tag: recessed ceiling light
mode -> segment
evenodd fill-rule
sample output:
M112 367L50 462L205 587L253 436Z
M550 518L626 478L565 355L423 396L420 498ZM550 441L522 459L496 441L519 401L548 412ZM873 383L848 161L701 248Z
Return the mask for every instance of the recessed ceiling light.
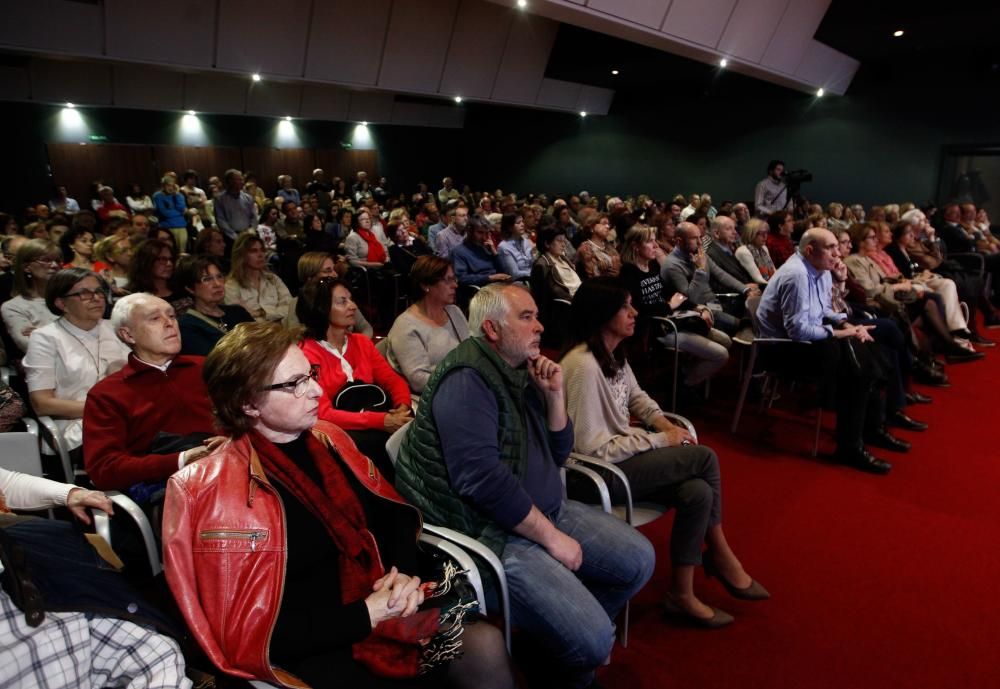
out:
M361 124L362 126L366 127L368 126L368 122L366 121L362 121Z
M527 8L527 0L517 0L517 4L518 8L523 9Z
M70 102L66 102L64 107L72 109L76 107L74 103Z
M612 75L617 75L619 74L619 70L617 69L612 69L611 72Z
M819 88L816 93L817 98L818 97L823 97L825 93L825 92L823 88Z
M261 75L258 73L253 73L252 76L252 81L257 82L261 81Z
M196 115L196 111L192 110L188 110L187 113L189 115L194 116Z
M290 116L286 116L282 119L287 122L291 122L292 121L292 117Z
M587 112L585 111L580 111L580 116L585 118L587 116Z
M895 30L893 34L894 37L901 37L905 34L903 30Z
M719 63L720 67L724 68L728 66L728 61L726 58L722 58Z
M462 99L463 100L461 96L455 96L454 98L454 102L459 104L462 103Z

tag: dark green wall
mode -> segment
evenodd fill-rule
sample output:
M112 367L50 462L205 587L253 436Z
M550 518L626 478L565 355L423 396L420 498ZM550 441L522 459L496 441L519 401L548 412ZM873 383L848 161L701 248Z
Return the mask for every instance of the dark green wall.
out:
M409 190L420 180L436 188L444 174L477 188L564 193L583 189L602 194L650 193L659 196L710 190L715 199L748 199L769 158L783 158L789 168L806 168L816 176L802 191L816 201L838 200L868 204L904 200L920 202L935 196L944 145L997 143L1000 132L992 107L946 106L911 93L906 99L839 97L816 98L767 85L758 100L728 101L722 94L678 100L675 105L650 105L618 99L607 117L592 117L472 104L467 105L466 127L461 130L372 125L381 170L395 189ZM0 174L0 209L19 208L46 195L48 186L44 141L60 141L55 123L60 108L10 103L2 105L8 138ZM179 144L176 113L83 108L93 133L106 136L109 143ZM275 118L200 115L210 144L221 145L274 146ZM296 120L303 147L336 147L348 139L352 124Z

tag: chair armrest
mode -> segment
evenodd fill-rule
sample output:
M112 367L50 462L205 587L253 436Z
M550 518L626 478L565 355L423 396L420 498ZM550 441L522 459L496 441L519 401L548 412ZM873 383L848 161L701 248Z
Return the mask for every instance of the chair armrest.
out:
M570 459L578 463L601 469L608 472L618 480L622 484L625 494L625 502L626 522L631 524L633 520L633 509L632 496L629 482L623 471L613 463L590 456L577 453L570 453Z
M965 267L971 267L981 275L985 272L985 258L982 254L974 252L957 252L948 254L946 259L955 259Z
M66 483L75 484L75 471L73 467L61 432L55 423L53 417L46 415L40 415L37 418L39 424L41 437L46 440L57 455L61 462Z
M139 529L142 537L153 577L159 575L163 570L158 549L152 527L146 515L139 506L127 496L116 491L106 491L106 495L112 502L119 513L123 512L135 522ZM95 529L98 534L113 547L110 530L110 520L107 514L93 507L91 513L94 519Z
M509 652L511 647L510 626L510 613L509 592L505 573L502 562L492 550L478 541L454 530L445 527L424 523L423 531L458 545L485 561L490 568L497 582L497 587L504 624L505 643Z
M6 385L10 385L10 379L13 373L12 369L7 366L0 366L0 383Z
M22 420L26 428L26 432L27 432L33 435L37 438L39 435L39 429L38 422L33 419L25 417Z
M698 441L698 437L696 429L693 423L685 417L675 413L669 412L664 412L663 415L677 425L684 427L693 437L696 443Z
M572 456L564 465L565 470L575 472L587 478L593 483L599 494L601 503L602 510L606 513L611 513L611 505L610 494L605 480L596 472L592 469L577 462Z
M572 303L570 300L568 300L560 298L554 298L551 300L555 303L563 304L571 307Z

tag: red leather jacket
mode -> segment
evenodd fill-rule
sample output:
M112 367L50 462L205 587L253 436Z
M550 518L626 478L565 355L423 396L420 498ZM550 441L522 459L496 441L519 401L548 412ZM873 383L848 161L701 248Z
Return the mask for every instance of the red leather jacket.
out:
M284 585L287 547L283 506L279 496L266 477L248 437L228 441L209 457L189 465L168 480L162 527L166 579L190 629L210 659L224 672L245 679L259 679L296 689L309 687L302 680L270 663L269 652L270 641L281 604ZM407 504L339 427L319 420L312 431L321 442L335 449L359 482L376 496L401 504ZM415 539L423 522L417 508L407 505L414 513Z

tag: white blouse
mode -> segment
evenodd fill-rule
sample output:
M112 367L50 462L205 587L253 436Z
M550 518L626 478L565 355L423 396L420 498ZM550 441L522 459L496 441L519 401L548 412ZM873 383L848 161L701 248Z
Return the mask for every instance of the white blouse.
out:
M0 314L7 329L12 339L22 352L26 352L28 347L29 335L22 335L23 330L29 327L40 328L55 321L58 317L47 308L44 297L25 298L23 295L11 298L0 307Z
M54 389L55 398L83 402L94 384L125 366L130 350L114 334L110 321L102 320L90 331L81 330L62 317L54 322L33 332L30 337L27 352L22 362L29 392ZM54 419L64 438L68 449L74 449L82 444L82 419Z

